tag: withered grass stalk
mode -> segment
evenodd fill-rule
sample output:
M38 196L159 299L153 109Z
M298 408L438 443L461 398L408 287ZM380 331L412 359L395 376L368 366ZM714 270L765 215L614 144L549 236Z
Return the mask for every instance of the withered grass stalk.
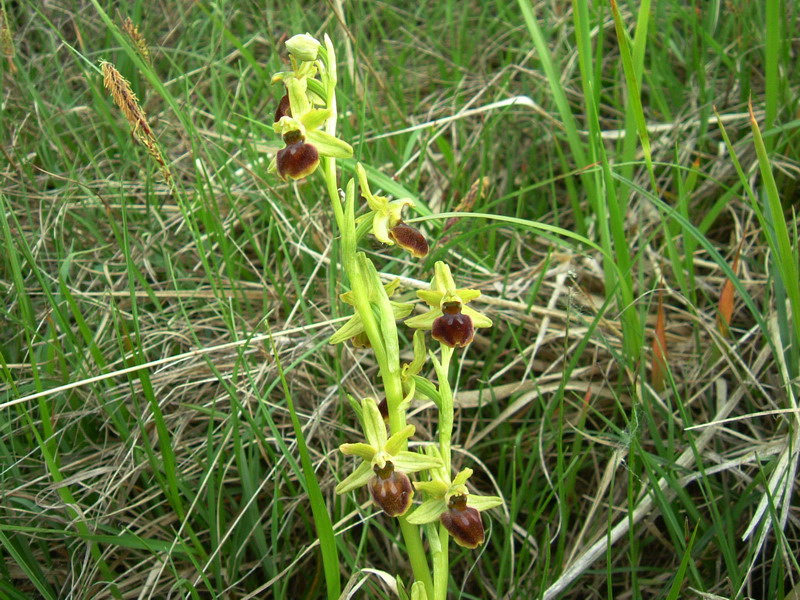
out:
M131 128L133 136L143 144L152 158L158 163L163 177L167 184L172 186L173 181L171 173L164 159L156 139L149 125L145 114L136 95L131 88L130 84L110 62L101 61L101 67L104 78L104 85L110 92L114 101L123 113Z

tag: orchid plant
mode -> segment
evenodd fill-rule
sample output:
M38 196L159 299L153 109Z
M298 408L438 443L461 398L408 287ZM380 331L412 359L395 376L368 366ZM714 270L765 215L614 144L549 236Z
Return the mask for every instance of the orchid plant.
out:
M319 172L323 177L341 240L341 262L351 288L340 296L353 310L352 315L330 339L331 344L352 342L357 348L371 348L378 364L385 399L380 403L370 396L353 405L365 439L340 446L342 454L359 458L361 462L336 487L337 494L352 494L366 485L376 506L399 525L415 580L409 588L412 600L446 600L449 575L449 538L465 548L477 548L485 541L481 512L502 505L501 497L476 495L466 485L473 470L466 468L453 476L451 445L454 416L454 400L450 382L453 353L468 348L478 328L492 327L491 319L467 305L480 297L480 290L458 288L448 265L437 261L430 289L416 292L429 310L410 318L414 305L391 300L400 285L397 279L384 285L373 263L357 246L369 232L377 241L388 246L398 246L416 258L425 258L429 246L422 232L403 221L404 211L415 207L412 199L391 199L372 193L365 168L359 162L355 167L356 177L347 181L341 193L335 160L352 158L353 147L336 136L337 111L336 96L337 73L334 46L327 35L322 43L306 33L286 41L292 70L274 74L273 83L281 83L285 92L275 114L273 130L282 137L285 147L278 151L269 168L284 180L298 180ZM438 411L438 442L420 451L409 451L408 444L417 429L407 422L407 409L418 395L433 401ZM413 337L413 362L401 365L397 320L405 319L404 325L416 330ZM427 361L432 364L436 381L429 381L420 375ZM357 198L365 198L367 210L357 217ZM427 350L426 331L438 346L438 352ZM423 533L430 553L430 561L423 545ZM400 585L401 597L410 597Z

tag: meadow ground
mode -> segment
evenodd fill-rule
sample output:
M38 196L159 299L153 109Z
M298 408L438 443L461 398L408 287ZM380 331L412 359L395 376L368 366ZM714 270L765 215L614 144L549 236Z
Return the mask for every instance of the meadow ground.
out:
M357 430L347 396L379 395L375 363L367 352L326 343L347 308L337 297L347 287L337 263L339 247L321 177L286 184L266 171L281 141L270 129L281 91L269 78L287 65L283 42L294 33L330 34L339 56L339 133L369 165L372 188L417 202L417 221L433 246L425 262L411 261L378 244L363 244L381 270L403 275L400 298L413 301L439 259L452 264L459 284L483 290L475 304L495 320L459 358L454 462L472 464L474 489L506 498L486 519L487 541L478 552L452 548L452 598L714 598L800 598L800 523L795 494L800 433L800 288L798 284L799 6L789 0L611 1L272 2L205 0L2 0L0 79L0 598L325 598L326 585L298 442L306 444L335 534L342 585L363 584L353 597L396 598L373 570L411 577L394 523L375 512L365 493L333 494L353 463L336 452ZM146 114L133 131L103 84L100 61L109 61L128 79ZM420 403L411 417L423 442L436 432L435 415ZM355 160L343 160L343 175L352 177ZM295 435L289 396L303 431Z

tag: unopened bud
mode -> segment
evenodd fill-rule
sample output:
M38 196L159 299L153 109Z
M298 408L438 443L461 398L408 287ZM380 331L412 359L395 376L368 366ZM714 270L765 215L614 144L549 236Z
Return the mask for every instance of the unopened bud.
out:
M280 99L278 107L275 114L274 122L277 123L284 116L292 117L289 98L288 94L286 94Z
M294 36L285 42L287 49L292 56L301 61L316 61L321 43L308 34L299 34Z

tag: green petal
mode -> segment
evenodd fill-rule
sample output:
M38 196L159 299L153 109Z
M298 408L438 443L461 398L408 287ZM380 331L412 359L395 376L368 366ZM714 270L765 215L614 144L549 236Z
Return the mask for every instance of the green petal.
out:
M335 491L338 494L343 494L363 486L366 485L374 474L369 462L363 462L355 471L336 486Z
M505 504L502 498L495 496L484 496L469 494L467 498L467 506L475 509L479 511L484 511Z
M401 471L407 473L414 473L425 470L442 467L441 461L415 452L407 451L400 451L393 457L392 461L396 468Z
M465 468L457 474L453 481L453 485L464 485L471 475L472 477L473 471L471 468Z
M376 449L383 449L387 442L386 430L385 425L376 401L370 397L362 399L362 408L364 432L368 442Z
M359 315L354 315L339 329L329 338L328 343L331 344L336 344L344 342L365 331L363 323Z
M404 322L407 326L418 329L429 330L433 327L433 322L443 314L441 310L437 309L428 311L420 315L415 316L405 320Z
M412 513L406 516L406 520L411 524L420 525L436 521L447 509L445 502L441 499L432 499L424 502Z
M376 453L376 449L368 444L361 442L357 443L350 443L342 444L339 448L340 452L346 455L354 455L359 457L366 461L371 461Z
M385 444L384 449L393 456L398 454L411 436L413 436L415 429L415 425L406 425L405 427L391 436ZM395 463L395 466L400 466ZM404 471L406 469L399 469Z
M326 156L334 158L349 158L353 156L353 149L349 144L330 134L319 129L310 129L306 131L307 141L313 144L316 148L321 156Z
M491 327L493 323L490 318L467 306L462 306L462 313L470 317L475 328L484 328Z

